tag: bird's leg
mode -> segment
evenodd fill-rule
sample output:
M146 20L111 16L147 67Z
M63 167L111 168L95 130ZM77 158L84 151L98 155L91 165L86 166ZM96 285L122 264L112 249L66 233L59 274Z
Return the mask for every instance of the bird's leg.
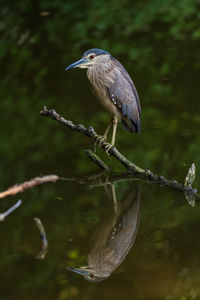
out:
M104 187L106 194L110 201L111 199L112 201L112 197L107 186L108 185L104 185Z
M116 133L117 129L118 120L117 116L114 116L113 123L113 130L112 141L111 143L114 147L116 137Z
M106 142L108 133L109 133L112 123L112 119L111 121L107 127L104 134L102 135L104 136L98 135L96 135L94 139L95 139L94 146L94 152L96 152L96 144L98 143L100 147L102 143Z
M107 139L107 136L110 130L112 124L112 120L111 120L105 131L103 136L106 142Z
M117 198L116 194L115 185L113 184L111 185L113 200L113 206L114 214L116 215L118 209Z
M117 129L118 119L116 115L115 114L112 121L113 125L113 131L111 144L107 144L105 147L107 155L108 155L109 150L114 146L116 137L116 133Z

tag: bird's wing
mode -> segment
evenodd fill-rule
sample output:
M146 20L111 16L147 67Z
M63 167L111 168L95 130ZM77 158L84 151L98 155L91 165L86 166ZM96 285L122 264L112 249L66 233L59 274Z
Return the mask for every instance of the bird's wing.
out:
M114 73L112 77L114 79L113 81L108 88L110 97L114 104L118 105L117 106L121 111L123 116L129 120L131 120L130 121L129 125L126 121L126 119L122 120L122 121L126 123L124 124L125 128L131 131L138 132L140 132L140 120L141 110L139 98L135 87L129 75L123 66L116 60L115 61L115 66L112 71Z

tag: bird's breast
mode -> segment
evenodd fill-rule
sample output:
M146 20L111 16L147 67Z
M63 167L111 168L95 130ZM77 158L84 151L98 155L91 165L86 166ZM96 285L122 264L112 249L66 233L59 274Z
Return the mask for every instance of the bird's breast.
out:
M116 105L111 101L110 96L108 89L110 84L111 85L114 81L114 77L113 79L108 72L105 72L97 71L93 69L88 69L87 74L88 79L91 85L93 91L98 101L103 107L106 110L112 115L116 115L119 119L121 118L121 114L118 109Z

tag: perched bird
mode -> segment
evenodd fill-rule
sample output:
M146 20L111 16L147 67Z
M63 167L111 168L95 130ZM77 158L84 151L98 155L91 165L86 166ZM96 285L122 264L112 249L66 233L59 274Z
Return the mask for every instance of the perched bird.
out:
M141 113L141 107L137 91L134 84L129 75L121 63L105 50L99 49L90 49L84 53L82 58L68 66L65 70L78 67L81 68L87 68L87 76L94 92L101 105L111 114L112 118L103 136L96 136L99 143L107 141L107 136L112 124L113 124L113 131L111 143L106 145L108 151L115 143L116 133L118 121L120 121L125 129L131 132L140 133L141 127L140 121Z
M100 223L94 234L91 248L87 258L88 265L77 268L73 268L67 267L68 270L83 276L87 280L91 282L98 282L107 279L122 263L129 252L133 245L138 231L140 216L141 190L138 188L133 188L124 194L123 197L119 203L117 210Z

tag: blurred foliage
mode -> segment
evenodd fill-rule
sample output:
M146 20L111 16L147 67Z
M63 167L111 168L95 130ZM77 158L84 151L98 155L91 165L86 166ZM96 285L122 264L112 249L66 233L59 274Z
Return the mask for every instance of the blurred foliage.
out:
M27 0L23 1L2 1L0 12L0 48L1 72L0 91L2 116L0 120L1 136L0 154L3 159L0 170L0 176L6 181L17 178L24 179L36 172L38 166L42 165L41 174L49 170L63 172L63 161L78 170L84 170L86 166L79 154L81 144L91 145L84 137L76 136L49 120L42 119L38 114L43 105L52 106L73 121L95 126L102 133L109 116L98 108L89 90L84 72L79 71L64 72L65 66L80 57L87 48L95 47L104 48L121 60L133 77L140 95L143 115L142 120L143 130L140 137L133 137L128 133L121 134L120 129L117 142L130 158L144 167L169 175L182 176L174 167L174 163L180 162L179 169L184 163L189 167L192 162L200 163L198 152L200 142L195 129L200 122L197 112L199 108L199 84L198 79L200 62L199 53L200 35L199 26L200 12L199 14L200 1L191 1L187 0L174 2L170 0L138 1L88 1L87 3L79 1L33 1ZM80 158L68 161L69 152ZM177 142L168 144L168 139ZM65 139L70 139L70 143L66 143ZM4 172L9 168L9 174ZM188 151L183 152L182 148Z

